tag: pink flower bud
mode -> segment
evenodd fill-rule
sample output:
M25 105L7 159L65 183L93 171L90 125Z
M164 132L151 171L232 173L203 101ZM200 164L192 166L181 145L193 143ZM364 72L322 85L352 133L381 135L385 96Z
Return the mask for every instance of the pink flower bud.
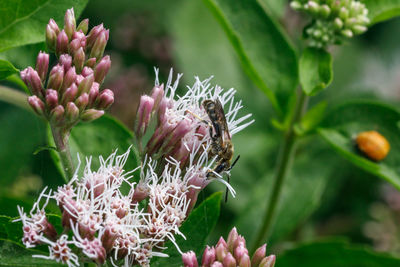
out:
M82 33L86 34L88 32L89 20L90 19L85 19L81 21L79 25L78 25L76 30L78 31L82 31Z
M135 187L134 192L132 196L132 200L131 200L133 204L140 202L149 196L149 192L147 186L147 185L140 183Z
M83 93L89 93L94 81L94 77L93 75L89 75L80 82L78 86L78 93L79 95Z
M214 262L213 265L212 263L210 267L224 267L222 263L218 262Z
M259 265L259 267L274 267L276 259L276 256L275 255L271 255L263 259Z
M36 70L42 82L44 82L47 76L48 69L49 63L49 55L41 51L40 51L37 58L36 65Z
M161 101L164 97L164 86L162 83L162 85L154 87L151 93L151 96L154 100L154 105L153 110L157 110L159 105Z
M57 65L53 67L50 73L49 79L47 87L58 91L60 89L63 82L64 72L64 67L60 65Z
M89 109L85 111L84 111L82 115L81 116L82 121L88 122L96 119L104 115L104 111L103 110Z
M32 94L39 96L43 96L43 89L41 80L37 71L30 67L28 67L27 76L26 74L26 79L28 83L28 86L31 90Z
M230 232L228 236L227 243L229 251L233 252L234 250L234 245L238 237L238 234L235 226Z
M99 83L100 84L102 84L111 66L111 61L109 56L108 55L104 57L103 57L97 65L95 69L95 81Z
M78 87L73 83L64 93L62 97L62 101L61 101L63 105L65 105L69 102L73 102L75 99L78 93Z
M250 256L249 258L248 254L244 254L240 259L239 262L239 267L249 267L253 266L251 265Z
M73 8L67 10L64 19L64 29L69 39L71 39L72 35L75 31L76 27L76 22Z
M202 266L207 267L208 267L214 262L216 258L216 254L215 249L216 248L207 246L203 254L202 261Z
M93 69L96 65L97 59L95 58L90 58L86 61L85 66L89 67Z
M246 242L243 236L238 235L238 236L234 244L234 248L233 246L234 249L239 246L243 246L246 247Z
M238 263L239 261L240 263L241 258L245 255L249 256L248 255L248 251L245 246L239 245L241 246L237 246L234 251L234 256Z
M175 128L165 139L161 148L159 149L163 151L163 154L168 154L172 151L173 151L175 147L179 144L181 140L192 128L192 123L188 120L184 119L184 120L179 121Z
M114 94L110 89L106 89L102 91L98 97L97 104L97 108L105 110L107 109L113 104L114 100Z
M83 68L81 74L83 77L86 77L90 75L94 74L94 72L92 68L86 66L84 67Z
M140 102L137 114L136 122L135 127L135 132L138 138L142 137L146 131L151 117L151 112L153 108L154 103L154 99L146 95L142 95L144 96L141 96Z
M58 104L58 95L57 91L56 91L52 89L47 89L46 92L46 102L47 106L51 109L55 108Z
M35 112L39 115L43 115L45 112L45 106L42 100L35 95L28 97L28 102Z
M119 237L118 229L113 224L109 224L105 226L105 228L104 233L101 238L102 244L106 251L106 252L110 252L112 249L114 245L115 240Z
M58 34L57 38L56 47L56 53L58 56L62 54L67 54L68 52L68 37L65 31L63 30Z
M90 90L89 95L89 104L87 104L91 107L93 106L99 94L99 84L95 82L94 82Z
M89 33L87 37L87 47L90 48L93 46L99 35L104 29L103 24L101 24L92 28L92 29Z
M71 86L76 80L77 76L75 69L75 67L73 66L67 71L64 77L63 83L62 86L61 92L65 92L65 90Z
M73 62L75 66L78 73L82 70L85 63L85 53L82 47L78 49L74 55L74 57Z
M89 97L87 93L84 93L76 99L75 103L78 108L80 111L81 112L85 109L89 101Z
M266 244L263 245L257 249L253 255L251 262L251 265L254 266L258 266L263 259L266 255Z
M223 262L223 266L226 267L236 267L236 261L234 257L233 258L232 254L228 252L226 256L224 258L222 262Z
M61 123L64 116L64 107L62 105L58 105L58 106L51 110L50 115L50 121L53 123L57 124Z
M101 58L103 55L107 43L108 37L107 39L108 34L108 30L103 30L99 35L94 44L92 48L90 53L90 57L95 57L97 60Z
M218 243L215 250L216 252L216 257L218 260L218 261L222 262L227 254L228 252L227 247L223 244L219 242Z
M69 122L74 122L78 119L79 115L79 110L77 106L72 102L68 102L66 108L65 112L66 114L66 118L67 118Z
M48 24L46 28L46 43L48 47L51 51L54 51L56 47L56 43L57 37L60 31L58 26L56 22L52 19L50 19Z
M72 62L72 57L68 54L62 54L61 56L60 54L59 60L59 64L63 66L64 68L64 72L66 72L71 68Z
M196 254L192 251L189 251L189 252L182 254L182 262L183 260L184 267L198 267L198 263L196 258Z
M73 40L69 43L68 50L70 54L75 55L75 53L80 49L78 48L82 48L81 43L79 39L75 39Z

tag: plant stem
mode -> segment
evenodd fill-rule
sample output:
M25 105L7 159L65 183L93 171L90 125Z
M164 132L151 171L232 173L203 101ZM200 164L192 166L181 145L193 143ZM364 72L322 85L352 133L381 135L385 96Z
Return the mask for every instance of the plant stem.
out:
M32 111L27 101L27 95L24 93L14 89L8 87L2 86L0 86L0 100L12 104L29 111Z
M263 242L268 236L274 221L276 215L276 211L280 198L285 178L289 169L290 169L295 151L296 135L293 127L299 122L307 107L308 98L300 88L296 107L289 126L285 133L283 142L278 157L275 176L272 191L264 217L262 225L256 237L257 238L252 251L255 251Z
M73 165L69 147L68 143L69 137L69 131L63 130L62 129L51 126L51 129L54 141L57 148L57 151L60 157L61 162L64 172L65 176L64 177L65 182L68 182L73 177L75 170Z

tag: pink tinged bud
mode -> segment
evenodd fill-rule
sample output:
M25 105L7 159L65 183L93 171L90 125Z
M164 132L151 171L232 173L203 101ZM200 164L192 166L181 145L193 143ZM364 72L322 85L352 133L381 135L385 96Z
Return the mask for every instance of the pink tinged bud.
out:
M222 263L220 262L215 262L209 267L224 267Z
M111 66L111 61L109 56L108 55L104 57L103 57L97 65L95 69L95 81L99 83L100 84L102 84Z
M64 70L63 66L59 65L57 65L53 67L50 73L49 79L47 87L58 91L60 88L63 82Z
M204 251L202 259L202 266L207 267L208 267L214 262L216 258L216 254L215 249L214 247L210 247L208 245Z
M50 19L48 24L46 28L46 43L48 47L51 51L54 51L56 47L56 43L57 37L60 31L58 26L56 22L52 19Z
M155 86L152 91L151 96L154 99L155 103L153 109L156 110L157 110L160 103L164 96L164 86L163 84L159 86Z
M61 92L65 92L65 90L71 86L76 80L77 76L75 69L75 67L71 67L67 72L64 77L63 84L62 83L62 88Z
M67 88L67 89L63 95L62 98L62 104L64 105L69 102L74 101L78 93L78 87L74 84L72 84L71 87Z
M92 68L86 66L84 67L83 68L81 74L83 77L86 77L90 75L94 74L94 72Z
M140 183L135 187L134 192L132 198L132 200L131 200L133 204L140 202L149 196L149 192L146 185Z
M78 73L82 70L85 63L85 53L82 47L78 49L74 55L74 57L73 62L76 67L76 69Z
M234 246L238 237L238 235L236 227L234 227L230 232L228 236L227 243L229 251L234 251Z
M251 265L254 266L258 266L263 259L266 255L266 244L263 245L257 249L253 255L251 262Z
M46 103L50 110L54 108L58 105L58 95L57 91L56 91L52 89L48 89L47 91L46 89Z
M66 72L71 68L72 62L72 57L68 54L62 54L61 56L60 54L59 60L59 64L63 66L64 68L64 72Z
M249 267L253 266L251 264L250 257L246 254L244 255L243 255L239 261L239 267Z
M234 249L239 246L243 246L246 247L246 242L244 238L244 237L239 235L236 240L235 244L234 245Z
M68 50L70 54L74 55L78 50L78 49L82 47L81 44L80 40L76 39L72 40L69 44Z
M81 113L84 109L85 109L89 101L89 97L87 93L84 93L76 99L75 103Z
M25 84L25 85L29 86L28 80L28 76L29 68L30 67L26 68L21 71L20 72L20 76L22 80Z
M241 245L241 246L236 247L234 251L234 256L238 263L239 261L240 263L241 258L246 255L248 256L248 251L245 247Z
M274 267L276 259L276 256L275 255L271 255L263 259L259 265L259 267Z
M43 88L41 80L37 71L30 67L28 67L27 80L33 95L34 94L39 96L43 96Z
M99 87L98 83L94 82L90 90L89 95L89 105L90 107L93 106L99 94Z
M146 95L142 95L144 96L141 96L140 102L137 114L137 119L135 127L135 131L138 138L142 137L146 131L151 117L151 112L153 108L154 103L154 99Z
M119 235L117 229L112 225L107 225L106 224L104 233L101 238L102 244L106 251L106 252L110 252L114 245L115 240L117 239Z
M182 254L182 262L183 260L184 267L198 267L198 263L196 258L196 254L192 251L189 251L189 252Z
M103 24L101 24L92 28L92 29L89 33L87 37L87 47L90 48L92 47L100 34L104 29Z
M44 235L50 239L51 240L56 240L58 234L55 228L52 224L48 222L47 217L44 223L45 224L44 227L43 231Z
M66 113L66 117L69 122L75 122L79 117L79 110L77 106L72 102L68 102L65 113Z
M105 110L107 109L113 104L114 100L114 93L109 89L104 89L100 94L98 98L97 108Z
M45 111L45 106L42 100L35 95L28 97L28 102L35 112L39 115L43 115Z
M103 30L99 35L94 44L92 48L91 47L90 57L94 57L98 60L102 57L107 43L108 37L108 30Z
M56 53L59 57L59 55L68 53L68 37L65 31L63 30L58 34L57 38L56 47Z
M89 93L94 81L94 76L92 75L90 75L86 77L79 83L78 88L78 93L79 95L85 93Z
M104 111L103 110L89 109L85 111L84 111L82 115L81 116L81 120L87 122L94 120L104 115Z
M82 31L82 33L86 34L88 32L89 20L90 19L85 19L81 21L79 25L78 25L76 30L78 31Z
M216 257L218 261L222 262L227 254L228 252L226 245L225 247L222 243L220 244L221 243L217 244L215 251L216 251Z
M50 116L50 121L57 124L61 123L64 116L64 107L61 105L59 105L52 110L51 109Z
M42 82L44 82L47 76L48 69L49 63L49 55L45 53L40 51L37 58L36 66L36 70Z
M72 35L75 31L76 27L76 22L73 8L67 10L64 19L64 29L69 39L71 39Z
M223 266L226 267L236 267L236 261L234 257L233 258L232 254L228 252L226 256L224 258L222 262L223 262Z
M90 58L86 61L85 66L89 67L93 69L96 65L97 59L95 58Z
M189 121L185 119L181 121L180 121L175 128L171 133L171 135L167 136L161 148L162 149L164 154L167 154L174 150L178 144L180 144L181 139L192 129L192 125L190 121Z

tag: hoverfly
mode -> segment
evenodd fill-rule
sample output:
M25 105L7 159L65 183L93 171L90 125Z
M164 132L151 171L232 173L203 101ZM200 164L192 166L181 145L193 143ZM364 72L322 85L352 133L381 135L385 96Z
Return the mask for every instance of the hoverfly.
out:
M211 122L212 123L207 122L210 126L209 128L211 140L211 146L209 152L211 157L217 156L217 162L215 167L213 170L209 170L206 177L210 177L214 173L220 174L227 171L231 170L238 160L240 156L237 157L231 165L234 152L234 148L229 131L224 111L221 103L218 98L215 101L211 100L204 100L202 104ZM227 201L228 193L226 191L225 201ZM228 174L228 183L230 178Z

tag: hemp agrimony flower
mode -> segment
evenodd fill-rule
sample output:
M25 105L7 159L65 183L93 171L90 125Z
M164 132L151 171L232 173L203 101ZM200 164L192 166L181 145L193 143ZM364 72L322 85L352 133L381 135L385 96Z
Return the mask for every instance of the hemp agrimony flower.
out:
M318 48L323 48L332 44L337 44L344 38L350 38L354 36L365 32L370 21L368 17L368 10L362 2L354 0L295 0L291 2L291 7L295 10L304 12L308 14L312 17L312 22L306 27L305 32L306 36L309 40L309 45Z

